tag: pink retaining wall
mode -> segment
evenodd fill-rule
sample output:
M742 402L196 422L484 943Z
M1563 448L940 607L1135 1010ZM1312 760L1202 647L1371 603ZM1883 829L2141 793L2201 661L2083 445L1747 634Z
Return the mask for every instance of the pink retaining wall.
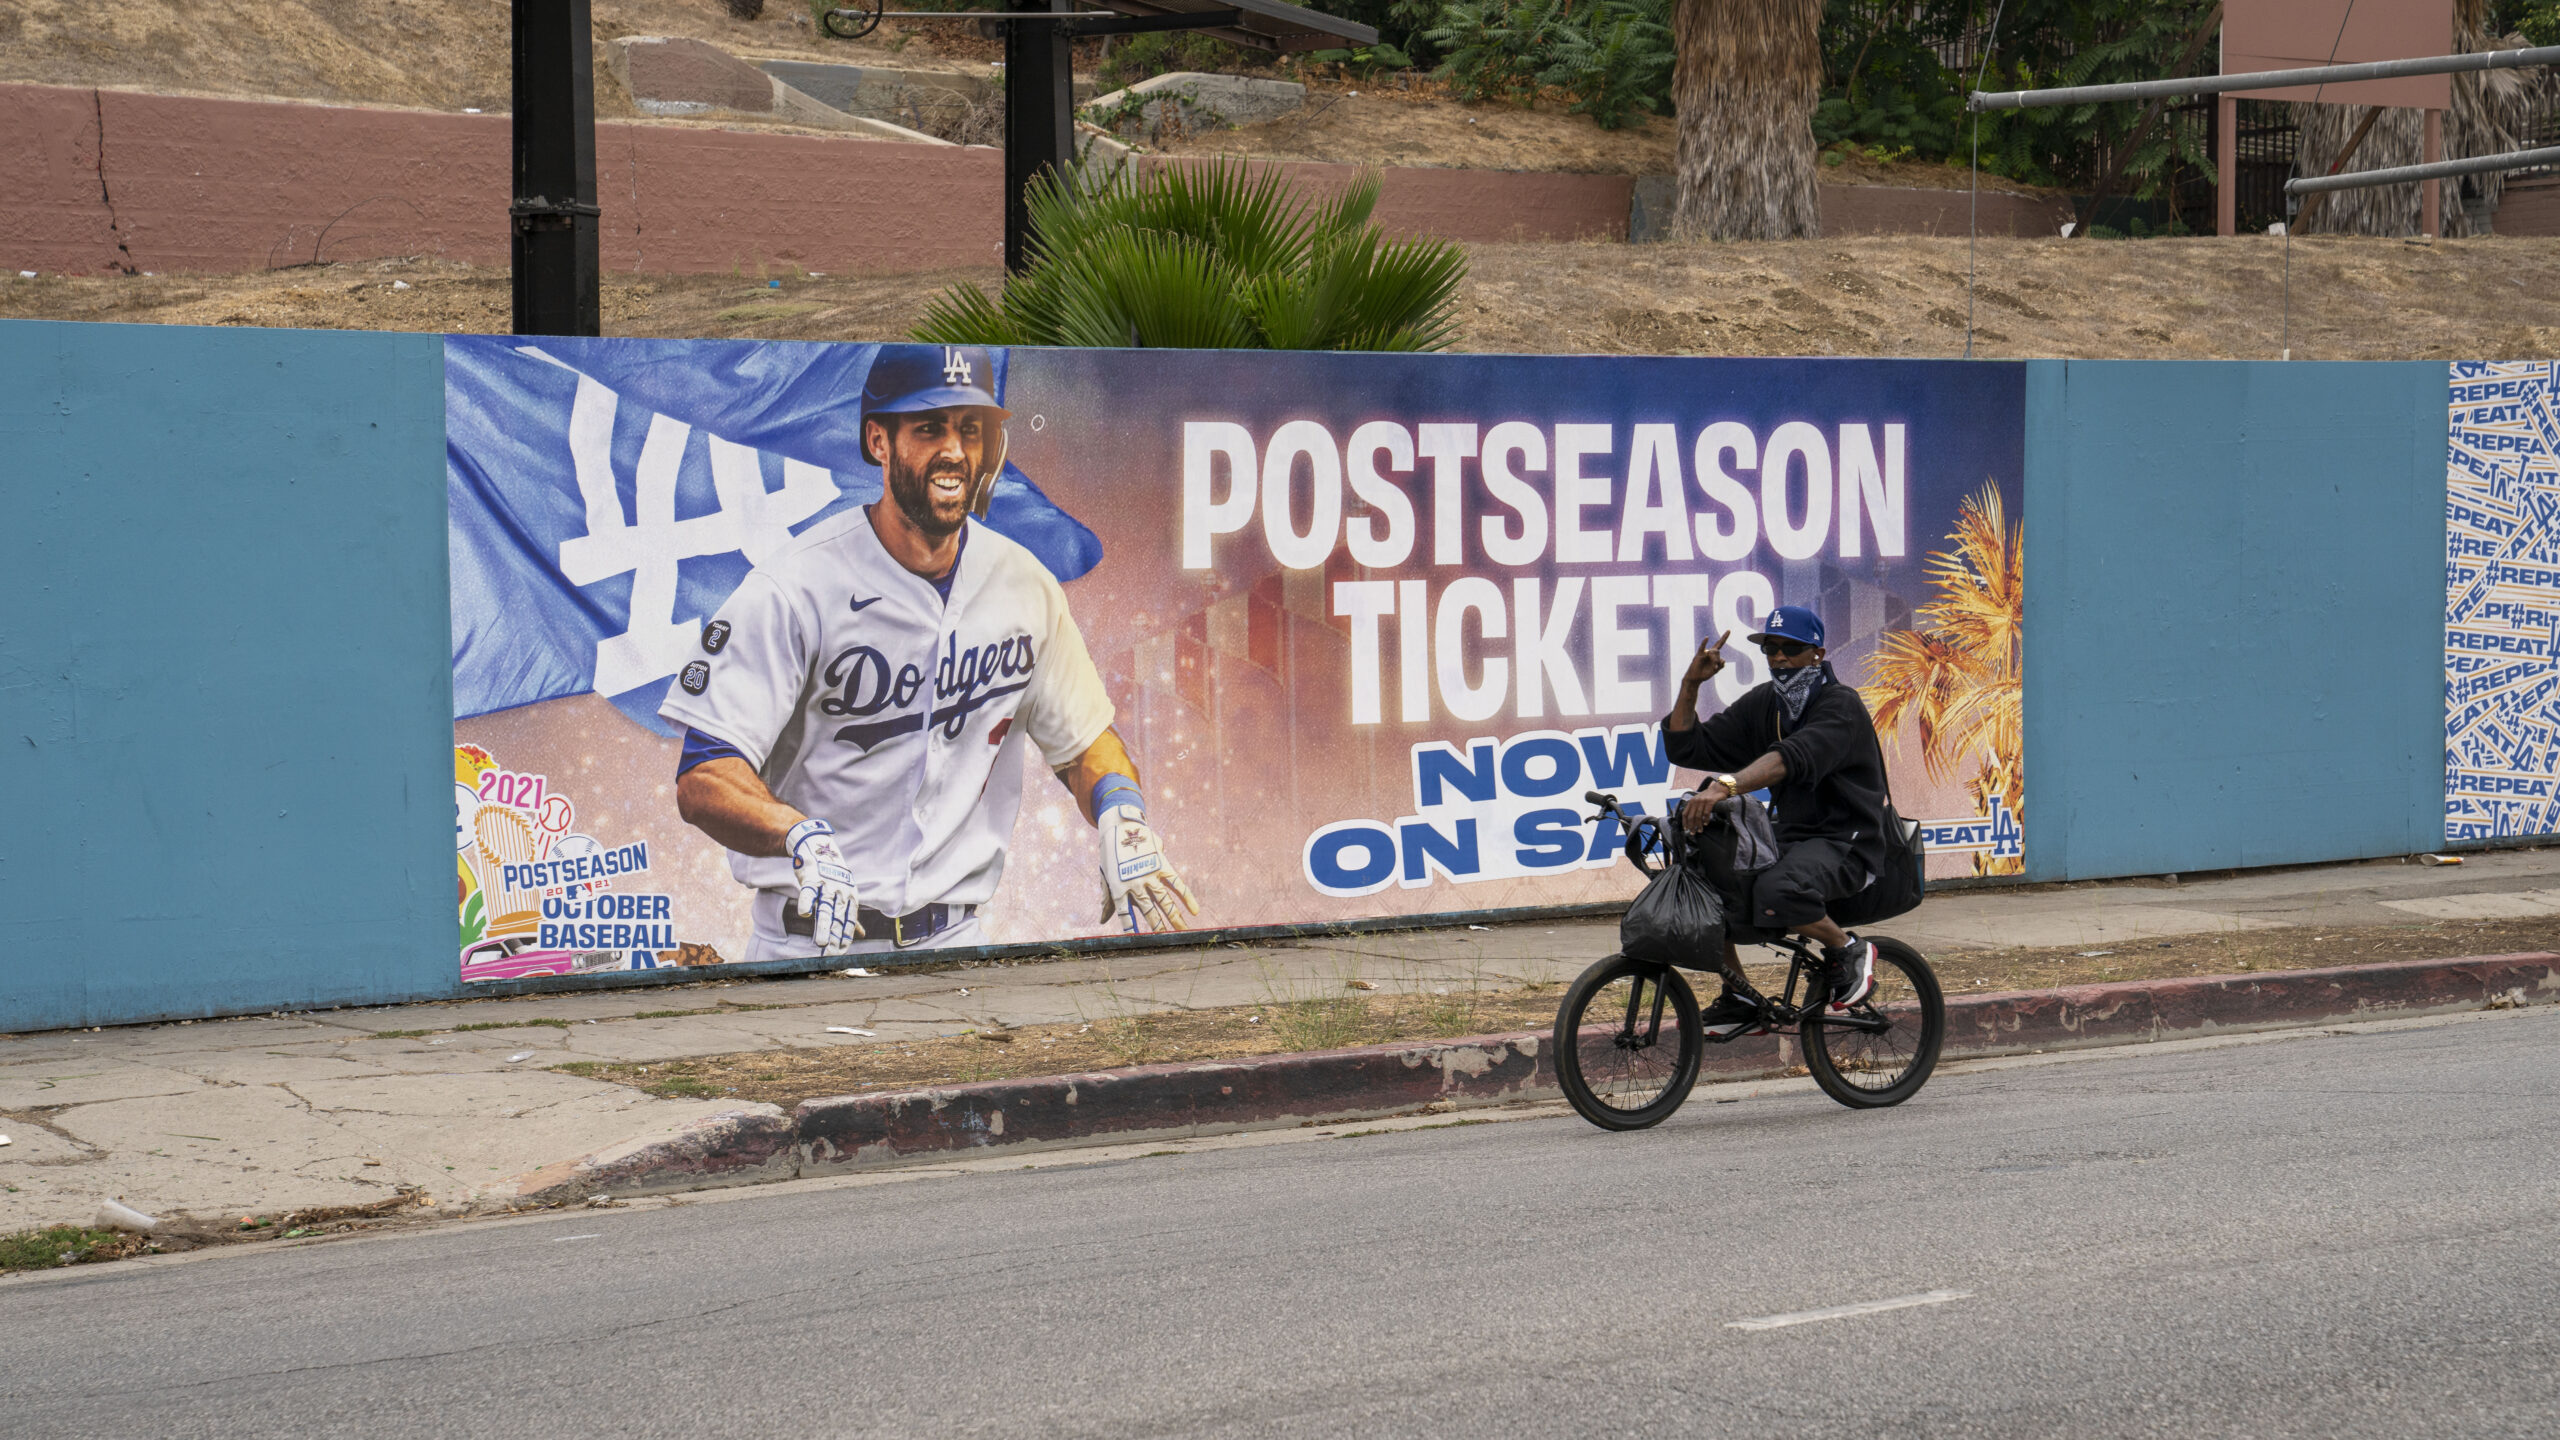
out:
M86 273L118 269L230 272L311 262L422 254L488 265L507 261L508 117L37 86L0 86L0 268ZM601 122L597 139L603 264L614 271L713 272L770 264L845 273L892 273L997 263L1001 240L999 151L687 125ZM1403 168L1385 170L1378 217L1390 231L1470 241L1625 239L1637 183L1631 176ZM1824 186L1825 233L1963 233L1966 192ZM1986 234L2051 234L2070 213L2058 203L1986 193L1980 222ZM1289 163L1291 173L1326 189L1349 182L1355 166Z
M0 265L90 273L126 263L147 270L239 271L311 261L423 254L489 265L508 260L509 133L507 117L35 87L0 87ZM820 269L899 271L994 262L1000 242L1001 158L996 152L797 135L609 122L597 127L603 263L609 268L701 272L770 261Z
M483 264L506 262L509 137L507 117L0 85L0 266L51 271L238 271L306 262L423 254ZM1001 156L997 151L691 126L601 122L597 139L603 263L610 269L705 273L769 262L844 273L908 271L996 263L1000 254ZM1631 181L1619 176L1401 169L1387 171L1378 216L1391 230L1469 240L1624 238ZM1356 172L1349 166L1291 165L1320 184L1340 184Z

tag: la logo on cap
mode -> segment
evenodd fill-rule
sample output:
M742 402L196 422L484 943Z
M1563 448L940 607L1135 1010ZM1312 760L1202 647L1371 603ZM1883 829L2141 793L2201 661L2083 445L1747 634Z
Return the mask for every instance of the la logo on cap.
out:
M972 383L971 367L963 352L955 348L946 348L946 356L943 371L943 379L946 385L965 386Z

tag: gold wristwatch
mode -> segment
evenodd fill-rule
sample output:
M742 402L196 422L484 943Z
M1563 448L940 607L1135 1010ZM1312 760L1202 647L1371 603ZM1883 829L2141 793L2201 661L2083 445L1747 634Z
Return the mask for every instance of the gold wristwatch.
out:
M1728 792L1729 797L1741 794L1738 778L1731 773L1714 775L1710 777L1711 782L1724 786Z

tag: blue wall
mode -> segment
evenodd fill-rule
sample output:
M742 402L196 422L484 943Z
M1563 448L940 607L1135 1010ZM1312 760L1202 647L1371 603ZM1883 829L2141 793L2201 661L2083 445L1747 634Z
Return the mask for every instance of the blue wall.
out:
M2059 879L2334 860L2439 849L2443 834L2444 484L2449 374L2445 364L2054 362L2032 364L2027 388L2026 852L2032 876Z
M456 994L442 346L439 337L0 322L0 553L17 599L0 637L0 1031ZM2442 838L2443 477L2448 376L2444 365L2039 362L2028 367L2027 855L2034 878L2058 879L2315 861L2436 849Z
M412 997L452 992L451 732L439 337L0 321L0 483L8 502L0 555L13 598L0 643L0 1031Z

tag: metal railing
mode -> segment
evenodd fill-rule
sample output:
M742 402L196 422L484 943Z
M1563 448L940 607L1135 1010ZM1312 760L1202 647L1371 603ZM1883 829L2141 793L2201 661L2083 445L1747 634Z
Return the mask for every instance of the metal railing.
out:
M2085 86L2005 92L1973 91L1966 104L1971 111L2031 108L2167 98L2260 89L2297 88L2371 80L2541 66L2560 65L2560 45L2356 64Z

